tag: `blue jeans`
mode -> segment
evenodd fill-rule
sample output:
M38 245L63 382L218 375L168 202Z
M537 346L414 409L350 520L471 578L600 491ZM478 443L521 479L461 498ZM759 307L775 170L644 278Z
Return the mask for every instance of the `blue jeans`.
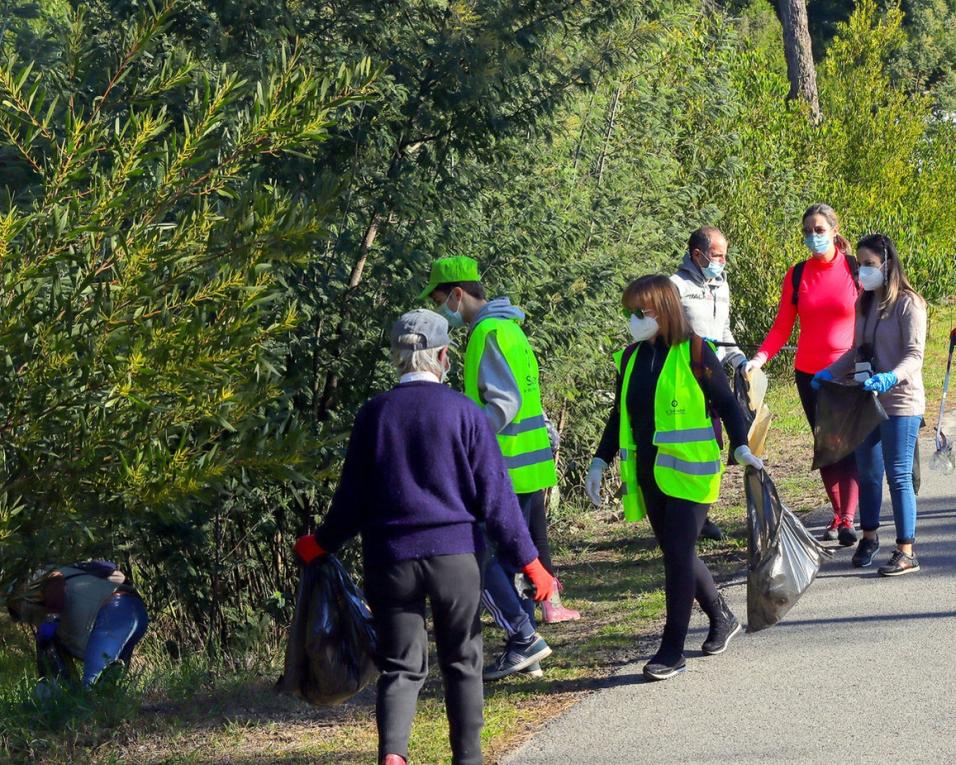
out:
M134 648L144 635L148 625L148 619L144 604L137 594L114 594L99 610L84 653L83 687L90 687L107 667L118 660L128 663Z
M891 416L883 422L860 444L855 453L859 474L861 528L865 531L875 531L879 526L883 479L885 471L889 488L898 544L912 544L915 539L916 511L916 499L912 477L914 450L922 417L918 416Z

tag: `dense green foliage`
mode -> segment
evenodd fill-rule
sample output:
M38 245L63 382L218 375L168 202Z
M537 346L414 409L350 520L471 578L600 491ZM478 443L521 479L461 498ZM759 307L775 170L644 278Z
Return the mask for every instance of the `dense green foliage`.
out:
M119 558L142 582L149 606L175 644L241 647L259 642L287 612L291 541L328 505L343 441L358 405L391 382L383 338L390 319L413 305L433 257L463 253L478 257L491 292L508 294L528 312L527 328L541 359L545 405L562 428L562 495L573 500L610 401L610 352L626 339L618 298L628 278L677 266L691 228L710 222L728 233L738 340L758 343L771 322L785 267L802 256L798 216L812 201L825 200L842 213L848 239L878 228L897 238L913 281L933 301L956 292L956 124L938 117L936 79L901 75L917 34L935 40L941 54L918 65L923 73L948 67L947 35L868 0L828 40L819 75L824 124L814 128L788 91L776 17L768 1L727 4L727 13L686 0L373 3L171 2L157 13L130 2L1 2L18 10L0 34L6 62L0 75L0 346L0 420L3 424L0 508L0 579L7 580L41 561L94 555Z

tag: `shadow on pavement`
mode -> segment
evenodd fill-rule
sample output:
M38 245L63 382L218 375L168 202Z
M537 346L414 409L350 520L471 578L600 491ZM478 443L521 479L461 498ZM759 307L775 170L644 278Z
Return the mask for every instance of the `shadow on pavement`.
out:
M903 614L875 614L871 615L838 617L815 619L785 619L774 626L778 628L826 624L845 624L866 623L886 621L902 621L944 619L956 617L956 610L931 612Z

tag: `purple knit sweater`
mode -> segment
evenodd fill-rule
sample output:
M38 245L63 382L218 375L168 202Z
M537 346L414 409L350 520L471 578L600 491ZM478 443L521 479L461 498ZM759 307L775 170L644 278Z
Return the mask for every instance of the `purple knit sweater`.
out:
M368 401L358 412L350 439L340 482L330 509L314 537L323 548L333 553L355 534L361 534L366 565L453 554L480 552L483 539L477 525L481 521L504 560L521 567L538 556L524 521L495 436L486 416L473 401L437 382L406 382Z

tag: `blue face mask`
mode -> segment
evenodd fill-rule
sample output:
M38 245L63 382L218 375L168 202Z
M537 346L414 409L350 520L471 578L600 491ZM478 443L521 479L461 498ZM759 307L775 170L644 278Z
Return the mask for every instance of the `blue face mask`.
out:
M450 328L456 328L463 327L465 323L459 309L458 311L452 311L448 306L451 295L450 294L443 303L437 309L437 313L447 320Z
M708 265L702 269L703 274L709 279L714 279L720 276L725 268L725 264L717 261L710 261Z
M832 244L832 237L828 234L824 234L815 233L804 236L804 243L813 254L825 254L830 248Z

